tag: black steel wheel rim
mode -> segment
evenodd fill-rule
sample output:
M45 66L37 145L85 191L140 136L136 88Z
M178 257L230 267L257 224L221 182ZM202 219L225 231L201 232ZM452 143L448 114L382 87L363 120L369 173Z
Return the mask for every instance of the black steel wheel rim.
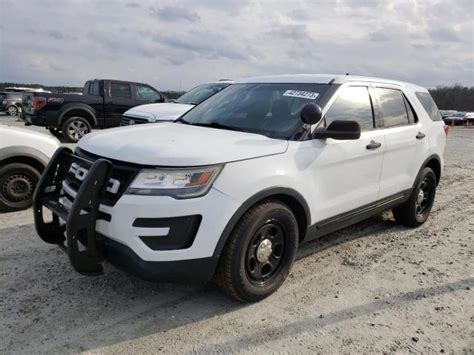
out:
M249 280L253 283L259 285L264 285L277 275L283 265L284 253L285 255L287 238L285 230L279 221L271 219L261 226L254 234L251 239L247 249L245 261L245 270Z
M415 208L415 212L418 218L422 218L430 210L433 200L433 194L434 188L431 181L426 176L421 183L418 192L416 199Z
M34 183L33 179L29 176L25 174L16 173L11 175L5 179L2 185L2 194L6 200L12 203L18 203L27 200L31 199L34 189Z

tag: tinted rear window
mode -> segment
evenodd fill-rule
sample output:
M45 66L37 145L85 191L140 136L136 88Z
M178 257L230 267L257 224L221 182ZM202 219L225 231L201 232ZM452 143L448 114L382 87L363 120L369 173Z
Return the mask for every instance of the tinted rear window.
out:
M441 121L442 119L441 115L434 101L429 93L423 92L416 92L416 95L423 107L430 117L432 121Z
M407 104L405 103L405 99L401 91L395 89L381 88L375 88L374 92L378 99L380 112L383 120L384 127L388 128L391 127L406 125L410 123L409 117L407 109Z

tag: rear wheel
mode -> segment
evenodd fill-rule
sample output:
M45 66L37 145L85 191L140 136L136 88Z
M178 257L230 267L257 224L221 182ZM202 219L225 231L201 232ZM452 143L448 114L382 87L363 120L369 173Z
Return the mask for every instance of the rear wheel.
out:
M8 212L21 210L30 207L32 203L32 198L34 190L39 180L40 174L36 169L28 165L20 163L13 163L0 167L0 212Z
M19 113L19 108L16 106L12 105L7 108L7 111L10 116L17 116Z
M410 227L417 227L425 222L429 215L433 205L435 197L437 180L432 168L425 167L422 171L413 191L408 201L392 210L395 220Z
M242 302L253 302L263 299L277 290L287 277L295 258L298 245L298 227L296 219L291 210L285 205L279 202L269 200L253 207L245 214L237 224L229 237L219 263L215 278L217 284L230 296Z
M82 137L91 132L91 126L89 122L85 118L78 116L68 118L63 124L62 127L63 137L69 142L75 143L79 141Z

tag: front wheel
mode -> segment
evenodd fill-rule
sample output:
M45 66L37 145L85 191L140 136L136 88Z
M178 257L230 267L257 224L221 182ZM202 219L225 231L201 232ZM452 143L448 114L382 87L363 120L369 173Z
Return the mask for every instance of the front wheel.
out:
M11 212L25 209L31 206L33 193L39 180L40 174L36 169L28 165L20 163L13 163L0 167L0 212Z
M435 198L437 181L436 176L431 168L426 167L422 171L408 201L392 210L395 220L400 223L412 227L417 227L425 222L427 219L434 203Z
M230 296L242 302L253 302L261 300L276 291L282 284L288 275L295 259L298 246L298 226L295 216L287 206L277 201L269 200L250 208L237 224L229 237L219 263L215 278L216 283Z
M82 137L91 132L91 125L86 119L82 117L77 116L75 117L71 117L67 119L63 124L61 129L63 133L65 139L69 142L73 143L77 143Z

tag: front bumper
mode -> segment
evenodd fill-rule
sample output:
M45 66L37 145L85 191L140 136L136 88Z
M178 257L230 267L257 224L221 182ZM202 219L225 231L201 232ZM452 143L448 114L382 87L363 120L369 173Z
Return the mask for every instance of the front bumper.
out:
M73 267L80 273L90 275L102 272L102 260L106 259L117 265L146 279L200 281L210 279L214 272L217 262L214 252L225 226L239 206L234 199L212 188L205 196L193 199L177 200L167 196L141 196L124 194L113 204L102 204L112 175L113 163L102 158L89 163L89 168L79 188L75 190L64 181L75 160L82 160L66 148L60 148L51 160L38 185L34 198L34 212L36 229L40 237L48 243L57 244L67 251ZM44 206L53 212L53 220L49 223L44 222L43 211Z

